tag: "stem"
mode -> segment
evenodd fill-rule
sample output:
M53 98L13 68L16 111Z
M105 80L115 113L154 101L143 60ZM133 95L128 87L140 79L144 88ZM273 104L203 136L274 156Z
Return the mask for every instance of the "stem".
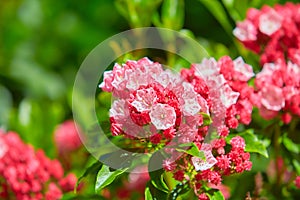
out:
M274 128L275 128L274 143L275 158L276 174L276 191L280 192L280 188L279 190L282 180L283 173L284 171L282 166L281 170L278 161L281 158L280 153L280 136L281 134L280 127L277 123Z

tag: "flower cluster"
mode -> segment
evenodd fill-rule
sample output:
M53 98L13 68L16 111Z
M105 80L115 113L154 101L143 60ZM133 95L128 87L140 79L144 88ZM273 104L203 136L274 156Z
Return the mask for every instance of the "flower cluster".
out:
M207 107L207 103L203 97L195 92L191 84L182 80L179 75L175 75L169 70L163 70L161 64L153 62L146 58L135 61L128 61L122 66L116 64L112 70L105 73L103 82L100 86L104 91L111 92L116 99L113 103L110 113L111 129L113 135L124 135L130 138L146 138L153 144L166 143L173 139L177 135L181 143L192 142L196 136L198 131L198 127L202 125L203 119L200 112L208 112Z
M173 173L173 176L176 180L187 183L193 188L196 195L201 199L209 199L207 195L205 194L206 190L205 189L208 185L219 186L221 185L222 177L237 173L241 173L246 170L248 171L252 168L252 164L250 160L250 154L247 152L245 152L245 142L243 138L239 136L235 136L230 141L231 150L225 151L226 142L224 138L214 139L210 144L202 143L200 150L205 154L205 159L187 154L181 155L174 163L174 159L167 159L163 161L163 166L165 170Z
M194 88L197 93L203 96L208 103L210 112L213 114L213 120L220 134L227 137L230 128L236 129L239 123L248 124L251 122L252 105L253 88L249 87L247 82L254 74L251 66L245 63L241 57L234 60L227 56L224 57L220 58L218 62L214 58L205 59L199 64L193 64L190 69L183 69L181 72L182 77L193 85Z
M233 33L244 45L261 55L261 63L263 66L263 70L257 74L255 81L256 91L257 94L255 104L259 109L261 116L266 119L272 119L280 114L283 122L287 124L291 121L293 115L300 116L300 92L299 88L300 84L300 14L300 4L287 3L284 5L275 5L274 8L267 6L262 7L261 10L250 8L247 13L247 18L242 22L238 22L236 28Z
M70 174L64 177L64 171L60 163L56 160L51 160L47 158L42 150L35 152L32 146L23 143L22 141L16 133L10 132L6 133L0 132L0 197L7 199L13 198L14 199L20 199L24 200L39 199L55 200L61 198L64 192L72 191L74 188L77 180L76 175Z
M110 110L111 131L113 135L123 135L130 139L146 138L149 144L165 144L164 152L169 154L162 163L164 169L173 173L174 179L189 184L195 190L195 194L201 199L206 199L205 188L208 184L220 185L223 176L241 172L251 169L250 154L245 152L245 140L238 136L232 138L229 145L226 145L226 138L231 128L237 128L238 123L249 124L251 120L252 102L250 98L254 92L247 84L248 80L254 75L251 66L244 63L241 58L233 60L228 57L223 57L218 62L213 59L205 59L199 64L192 64L191 69L185 69L181 71L181 76L174 74L168 70L163 70L162 66L145 58L135 61L128 61L122 66L116 64L112 71L105 72L103 81L100 85L103 91L111 92L115 99ZM197 148L196 151L203 152L204 157L194 155L186 152L190 148ZM193 147L189 146L181 151L179 145L193 143ZM210 144L204 141L206 136L212 137ZM212 124L206 123L207 118L212 119Z
M287 124L291 121L293 115L300 117L300 66L291 62L286 63L282 62L280 63L266 63L263 68L261 72L257 74L255 81L255 85L257 90L257 94L258 98L257 105L260 110L260 115L266 119L271 119L277 116L282 113L281 117L283 122Z
M237 23L237 27L233 31L234 35L248 48L261 55L261 64L276 62L280 60L285 60L286 57L293 62L299 65L300 63L300 11L299 13L300 4L287 3L284 5L276 5L272 8L268 6L264 6L259 10L251 7L247 12L246 20Z

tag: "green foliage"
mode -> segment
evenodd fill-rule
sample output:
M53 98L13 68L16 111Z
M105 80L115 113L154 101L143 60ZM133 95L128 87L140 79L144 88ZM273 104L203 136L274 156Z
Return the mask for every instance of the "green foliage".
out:
M247 11L250 7L260 8L266 4L272 6L276 3L284 4L286 0L244 0L243 2L236 0L128 0L102 1L92 0L87 4L84 0L75 1L67 0L54 3L50 0L17 0L13 1L0 1L0 78L0 129L17 131L24 141L33 145L35 149L42 148L50 158L58 157L58 153L53 140L53 133L58 124L72 117L72 91L76 74L84 58L95 46L108 37L127 29L140 27L153 26L174 29L198 41L212 57L218 58L224 55L230 55L233 59L240 55L248 63L252 64L256 72L260 71L259 58L239 44L232 34L236 22L244 19ZM225 183L231 187L232 199L243 199L247 191L252 192L257 184L255 180L255 173L262 173L268 191L262 191L269 198L296 199L300 196L292 188L293 183L285 183L282 178L277 178L275 187L267 177L269 161L273 158L282 157L287 169L300 175L300 162L299 157L300 149L298 133L299 127L299 121L293 121L289 127L277 121L264 121L255 110L252 122L248 127L240 127L243 132L228 137L227 144L231 138L238 135L244 138L246 143L246 151L251 153L251 158L253 162L253 170L245 175L233 177L238 181L225 179ZM96 179L96 184L87 184L88 189L65 195L63 199L105 199L102 195L103 188L113 187L117 184L114 180L119 177L126 177L125 169L132 166L134 160L144 161L133 153L126 154L122 151L106 153L99 158L101 162L97 161L86 169L84 173L79 177L77 185L87 179ZM170 174L165 173L161 168L150 172L151 180L148 184L144 194L146 199L169 199L190 198L189 189L175 181ZM106 135L110 136L110 128L108 112L111 105L111 94L97 90L96 99L97 116ZM184 59L168 53L163 56L156 53L147 56L162 59L177 71L183 67L190 67ZM182 144L176 149L184 153L205 159L203 152L194 144ZM163 154L160 152L151 156L148 169L162 167ZM219 190L209 190L209 199L222 200L225 199ZM203 112L203 126L211 124L213 120ZM170 43L169 49L173 49L173 37L165 37L163 42ZM112 170L108 167L113 163L123 170ZM81 115L82 121L92 124L89 117ZM81 171L86 164L82 162L81 169L67 169L76 172ZM181 51L189 53L193 50L184 47ZM83 110L90 109L83 103L79 109ZM131 54L123 57L128 58L135 57ZM204 58L207 53L199 52ZM89 189L96 193L88 194ZM243 182L242 186L235 182Z
M109 167L105 165L103 165L99 172L98 172L96 181L95 186L96 193L98 191L99 191L113 182L115 179L116 178L127 170L127 168L120 170L111 171Z
M230 143L230 140L234 137L238 135L244 138L246 146L245 149L245 151L253 153L258 153L262 155L267 158L269 157L267 149L269 143L267 140L265 141L258 139L257 135L254 134L253 130L248 130L246 131L241 133L229 135L226 139L227 143Z

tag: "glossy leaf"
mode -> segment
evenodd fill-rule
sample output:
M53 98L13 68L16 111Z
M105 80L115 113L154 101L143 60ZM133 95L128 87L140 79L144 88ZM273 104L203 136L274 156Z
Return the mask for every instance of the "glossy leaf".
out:
M184 0L165 0L163 1L162 10L162 24L165 28L169 28L175 30L179 30L182 28L184 21Z
M153 199L150 191L149 187L146 187L145 192L145 200L152 200Z
M75 190L76 189L77 189L78 186L82 180L83 179L89 175L93 175L98 173L98 172L101 168L103 164L100 162L96 162L93 164L85 170L85 172L79 177L77 182Z
M232 27L226 14L226 12L222 6L221 2L216 0L199 0L211 13L218 21L224 29L229 35L232 35Z
M166 199L171 200L176 200L178 196L179 197L181 195L182 195L186 193L191 189L187 183L186 184L182 183L180 183L168 194L168 198Z
M186 153L195 157L198 157L204 160L205 160L205 156L203 151L199 150L199 148L193 143L187 143L186 145L182 144L184 145L180 145L180 147L187 147L184 149L180 149L178 148L176 149L177 151Z
M230 140L237 135L243 137L245 141L246 146L245 149L246 152L257 153L261 154L262 155L267 158L268 158L267 144L265 141L259 140L257 136L253 133L253 130L247 130L247 131L237 134L233 134L228 136L226 139L227 143L230 143Z
M282 142L285 147L291 152L298 154L300 151L300 145L295 144L290 138L288 138L286 134L282 136Z
M95 187L95 191L99 191L113 182L115 179L117 177L123 173L127 170L127 168L120 170L110 171L110 168L108 166L104 165L103 165L100 171L98 172Z
M225 200L225 199L221 191L219 190L212 190L215 191L211 194L209 194L210 200Z
M150 159L148 164L149 176L150 176L152 185L156 188L166 193L170 192L169 191L168 187L165 182L163 177L164 171L162 168L162 161L164 158L161 154L160 152L155 152ZM157 169L158 168L160 169Z

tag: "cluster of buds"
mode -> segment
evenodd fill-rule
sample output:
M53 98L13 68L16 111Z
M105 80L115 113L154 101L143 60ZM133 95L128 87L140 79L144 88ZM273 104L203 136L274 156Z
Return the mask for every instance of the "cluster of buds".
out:
M275 62L286 59L286 57L293 62L299 65L300 63L300 15L300 4L287 3L283 5L276 4L273 8L266 5L259 10L251 7L247 12L246 18L243 22L238 22L236 27L233 32L236 37L248 48L261 55L260 59L262 65L266 63Z
M58 160L51 160L46 156L42 150L35 151L32 146L25 144L16 133L12 132L4 133L0 131L0 198L9 199L35 200L42 199L52 200L61 198L64 192L68 192L74 189L77 179L74 174L69 174L64 177L64 171Z
M128 61L121 66L116 64L112 71L105 72L103 82L99 85L104 91L112 93L115 100L110 111L111 131L113 135L121 135L134 141L142 140L151 146L165 146L164 150L167 155L163 163L164 169L173 173L174 179L191 185L195 190L195 194L205 200L205 187L209 184L220 185L223 176L241 172L251 169L250 154L245 152L245 140L238 136L231 138L230 144L226 144L226 138L232 128L237 128L238 123L249 124L251 120L252 104L250 98L254 90L247 86L247 81L254 75L251 66L244 63L241 58L232 61L229 57L223 57L218 62L213 59L205 59L199 64L192 64L191 69L182 70L181 75L175 74L169 70L164 70L161 64L153 62L146 58L135 61ZM203 152L203 157L190 154L186 152L190 148L197 148L196 151ZM193 143L193 147L189 147L179 150L180 146ZM210 143L204 140L207 136L211 139Z

